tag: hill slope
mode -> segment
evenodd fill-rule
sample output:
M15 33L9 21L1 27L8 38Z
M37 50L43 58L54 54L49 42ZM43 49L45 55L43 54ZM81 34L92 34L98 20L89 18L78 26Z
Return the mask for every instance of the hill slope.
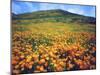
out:
M84 23L95 24L96 22L96 18L92 17L85 16L77 14L76 14L66 11L58 9L54 10L48 10L35 12L22 14L17 15L13 13L12 14L12 19L15 20L29 20L29 21L34 23L43 22L62 22L67 23L65 22L69 23L71 22L72 23Z

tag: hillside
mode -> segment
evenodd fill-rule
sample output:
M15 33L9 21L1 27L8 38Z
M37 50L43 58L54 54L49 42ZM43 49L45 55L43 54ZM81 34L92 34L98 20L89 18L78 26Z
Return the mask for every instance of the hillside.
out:
M12 13L12 19L15 20L20 20L20 21L22 24L21 20L25 20L24 23L27 19L28 21L29 22L35 23L42 22L57 22L70 23L70 22L73 23L84 23L95 24L96 22L96 18L92 17L85 16L77 14L62 10L58 9L54 10L50 10L40 11L29 13L20 14L16 15L17 14Z

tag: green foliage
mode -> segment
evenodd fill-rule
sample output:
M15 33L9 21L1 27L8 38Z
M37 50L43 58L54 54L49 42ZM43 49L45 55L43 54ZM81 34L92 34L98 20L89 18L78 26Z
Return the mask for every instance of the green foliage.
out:
M45 11L41 11L30 13L22 14L14 16L13 14L12 19L15 20L19 20L23 22L18 22L16 23L27 24L30 22L26 22L29 21L31 22L29 23L38 23L49 22L57 22L70 23L70 22L73 23L82 23L95 24L96 22L95 18L91 17L84 16L76 14L71 13L63 10L49 10Z

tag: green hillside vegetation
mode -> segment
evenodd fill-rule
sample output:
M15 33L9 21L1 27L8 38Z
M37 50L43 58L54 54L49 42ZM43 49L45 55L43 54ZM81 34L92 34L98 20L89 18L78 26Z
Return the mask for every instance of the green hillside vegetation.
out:
M41 22L39 23L47 21L45 22L56 22L71 23L88 23L95 24L96 22L95 23L95 19L96 18L90 17L85 16L72 13L68 12L69 11L59 10L49 10L45 11L42 11L30 13L22 14L14 16L14 14L12 18L18 21L17 23L21 22L22 23L21 19L22 21L23 19L24 24L25 22L26 24L28 19L30 22L31 24L31 22L33 23L37 23Z

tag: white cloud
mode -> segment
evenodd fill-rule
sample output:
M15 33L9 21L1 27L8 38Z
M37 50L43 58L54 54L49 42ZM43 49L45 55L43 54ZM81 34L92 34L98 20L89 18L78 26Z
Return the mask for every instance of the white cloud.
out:
M82 10L77 8L68 8L67 11L74 13L82 14L86 13Z
M40 10L44 10L55 9L59 8L59 5L57 4L43 3L40 3Z
M39 9L36 7L40 7L37 5L39 5L39 4L31 2L25 2L24 4L26 5L27 9L25 9L29 12L36 11ZM37 6L35 6L36 4Z

